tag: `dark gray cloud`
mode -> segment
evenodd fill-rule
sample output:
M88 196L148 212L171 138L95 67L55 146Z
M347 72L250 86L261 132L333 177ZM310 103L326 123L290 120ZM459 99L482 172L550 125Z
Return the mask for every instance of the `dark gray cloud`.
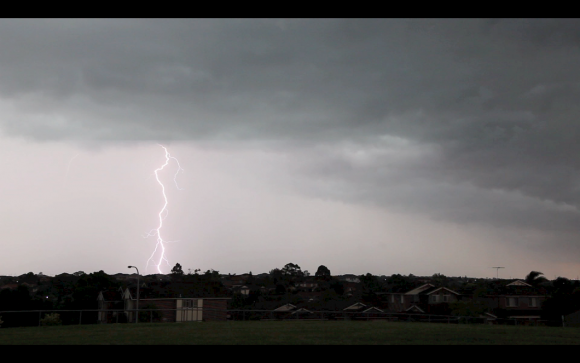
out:
M579 221L580 190L579 121L580 71L580 21L573 19L478 20L474 19L428 20L335 19L186 20L81 20L0 20L0 96L11 115L0 121L3 132L43 140L224 140L248 142L296 151L294 167L311 183L302 187L316 194L412 210L453 221L565 231L574 231Z

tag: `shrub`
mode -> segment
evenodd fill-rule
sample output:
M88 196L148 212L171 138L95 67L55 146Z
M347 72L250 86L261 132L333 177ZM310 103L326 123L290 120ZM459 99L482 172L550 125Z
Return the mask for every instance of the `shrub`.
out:
M43 318L39 321L42 326L51 326L62 325L62 322L60 318L60 315L56 313L51 313L53 314L48 314Z

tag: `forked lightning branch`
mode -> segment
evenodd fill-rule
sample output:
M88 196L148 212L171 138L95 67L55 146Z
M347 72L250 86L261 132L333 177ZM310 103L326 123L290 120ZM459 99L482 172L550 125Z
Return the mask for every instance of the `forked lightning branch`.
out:
M165 167L169 165L170 161L176 161L177 169L174 175L174 182L177 189L181 190L178 185L176 179L179 172L183 170L176 158L171 156L167 149L163 145L159 145L164 149L166 159L164 164L160 167L156 169L154 173L157 181L161 187L161 190L164 202L163 206L158 214L159 222L157 229L152 229L145 237L149 237L156 236L157 242L154 250L147 262L147 267L152 265L157 268L158 273L162 273L160 266L164 262L169 266L169 262L165 256L165 245L169 241L165 241L162 236L161 231L164 219L167 217L168 211L168 200L165 191L165 186L159 178L159 174Z

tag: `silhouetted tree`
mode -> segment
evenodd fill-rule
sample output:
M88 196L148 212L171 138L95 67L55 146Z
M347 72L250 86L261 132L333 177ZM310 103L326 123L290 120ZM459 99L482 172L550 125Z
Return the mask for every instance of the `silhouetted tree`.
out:
M157 322L161 321L162 317L162 313L160 309L154 304L145 304L145 305L141 307L142 311L139 311L139 322Z
M369 273L366 274L359 277L361 285L362 291L362 295L361 297L364 302L372 304L376 304L380 303L380 299L378 298L377 293L381 291L382 287L377 277Z
M438 286L443 286L447 285L448 281L448 278L444 275L440 273L435 273L432 277L432 282L433 282Z
M70 299L63 304L65 309L97 309L97 304L96 298L100 291L112 288L116 288L120 287L120 282L118 281L101 270L101 271L83 275L79 277L77 282L74 287ZM75 313L65 314L63 311L61 318L64 324L71 323L78 323L79 316ZM82 319L83 323L97 322L97 313L93 312L83 313Z
M331 276L331 272L330 271L326 266L322 265L320 265L317 270L315 274L316 277L329 277Z
M231 309L242 309L246 307L246 300L245 296L238 292L237 292L233 294L231 299L228 303L228 308Z
M281 271L283 275L293 277L301 277L304 275L300 268L297 264L289 263L283 267Z
M552 295L542 304L542 318L558 325L561 323L562 316L580 310L580 290L577 283L562 277L559 277L552 282Z
M282 272L280 269L276 268L269 271L270 278L271 278L273 283L275 284L281 280L282 280L283 276Z
M172 268L171 273L172 275L179 276L183 276L184 274L182 267L179 263L175 263L177 264Z
M533 286L537 286L539 284L543 282L547 282L547 281L546 277L540 276L544 274L541 272L536 271L532 271L525 277L525 282Z
M411 278L398 274L394 274L389 277L385 281L390 288L394 292L404 292L410 290L414 285L413 281Z
M329 289L330 290L334 291L336 295L341 296L344 294L344 285L342 281L335 279L330 280Z

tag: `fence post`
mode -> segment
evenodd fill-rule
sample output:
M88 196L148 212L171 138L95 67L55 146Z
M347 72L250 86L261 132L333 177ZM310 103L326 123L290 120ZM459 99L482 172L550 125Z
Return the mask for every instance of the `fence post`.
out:
M151 309L150 314L150 321L152 324L152 312L153 312Z
M38 325L40 328L41 324L41 312L43 311L39 311L39 320Z
M243 321L245 321L245 310L243 310Z
M563 315L561 316L562 322L562 327L565 327L565 320Z
M79 325L81 325L82 317L82 310L80 311L79 320Z

